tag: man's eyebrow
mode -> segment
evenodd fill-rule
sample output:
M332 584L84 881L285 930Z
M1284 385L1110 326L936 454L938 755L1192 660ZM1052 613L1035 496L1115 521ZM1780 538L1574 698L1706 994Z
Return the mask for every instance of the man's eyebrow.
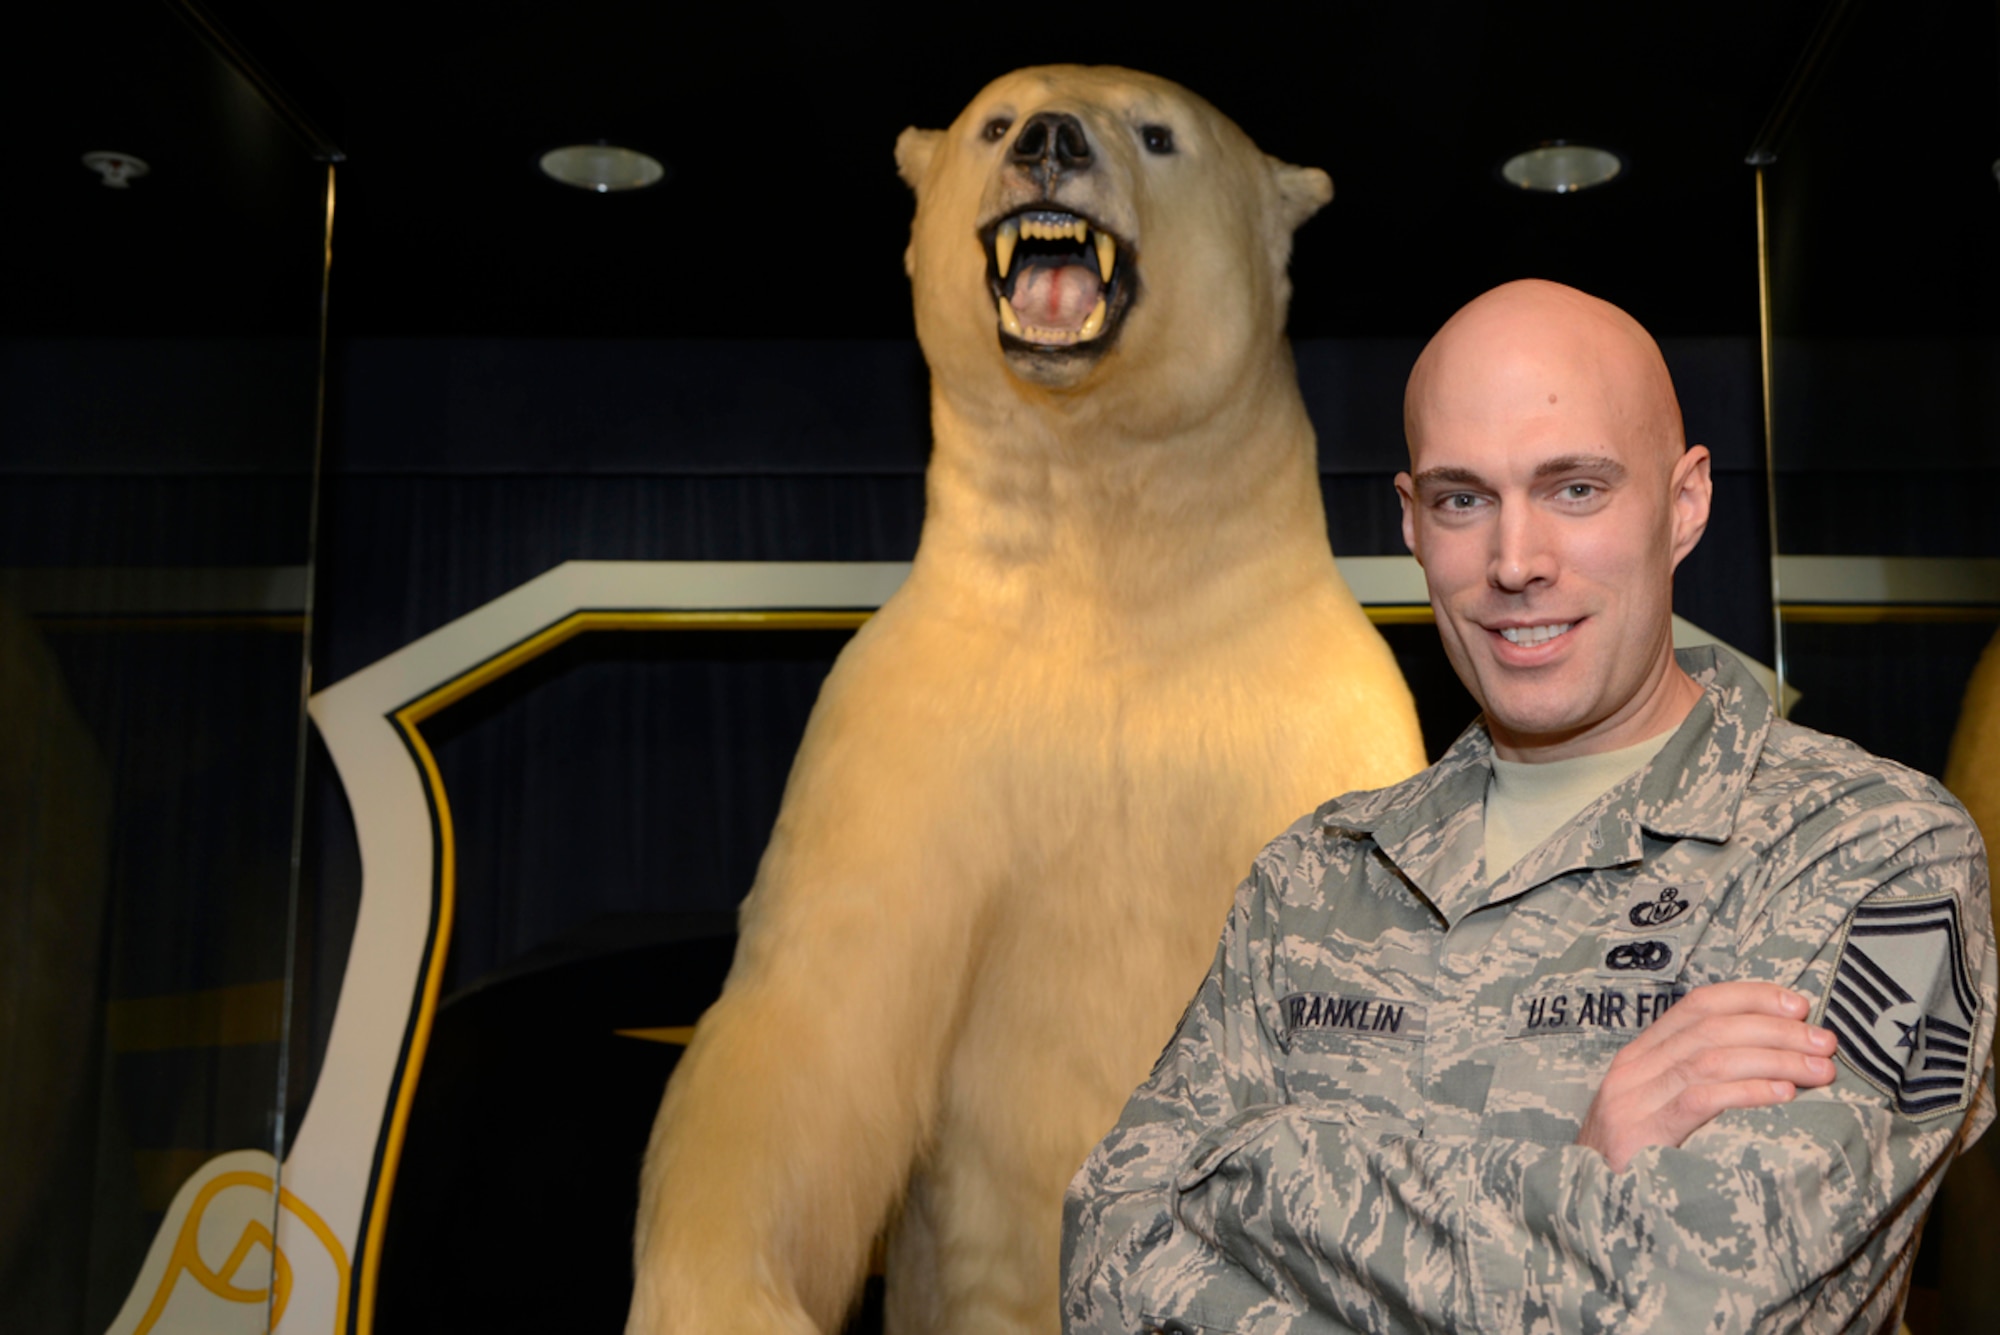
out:
M1626 466L1611 456L1577 454L1561 456L1543 462L1535 468L1534 475L1537 480L1575 473L1595 473L1615 481L1624 479L1628 473Z
M1579 473L1596 474L1613 481L1622 481L1630 471L1619 460L1607 455L1569 454L1546 460L1536 466L1533 475L1536 480ZM1491 486L1483 476L1471 469L1460 466L1438 466L1416 474L1413 479L1416 489L1424 490L1440 486L1463 486L1487 488Z
M1442 466L1426 470L1415 475L1413 481L1418 490L1440 485L1486 486L1485 479L1472 470L1454 466Z

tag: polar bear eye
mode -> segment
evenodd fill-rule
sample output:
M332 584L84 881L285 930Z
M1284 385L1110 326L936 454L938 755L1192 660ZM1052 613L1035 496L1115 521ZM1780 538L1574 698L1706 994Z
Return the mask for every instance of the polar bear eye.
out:
M1141 127L1142 140L1147 150L1157 155L1172 154L1175 150L1173 134L1169 127L1155 124L1150 124Z
M1012 123L1010 119L1003 117L997 117L988 121L982 130L982 136L988 143L997 142L1003 138L1011 128Z

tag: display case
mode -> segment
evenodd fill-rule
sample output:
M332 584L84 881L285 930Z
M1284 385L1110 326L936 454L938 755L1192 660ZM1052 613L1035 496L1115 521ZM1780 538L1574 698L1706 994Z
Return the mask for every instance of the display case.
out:
M175 1326L175 1308L197 1290L213 1299L205 1329L263 1331L292 1280L273 1259L277 1188L269 1170L230 1183L258 1225L141 1281L149 1250L188 1178L219 1154L252 1151L270 1164L284 1157L288 1027L322 363L321 321L332 197L331 148L272 100L259 72L192 6L127 3L41 9L6 47L0 89L10 125L36 128L15 153L9 256L0 277L0 1073L0 1330L68 1333Z
M1978 663L2000 624L2000 532L1989 503L2000 474L2000 160L2000 18L1992 5L1960 1L1921 7L1832 5L1751 155L1756 172L1779 674L1797 694L1789 716L1951 782L1995 843L2000 812L1981 800L2000 753L1962 714ZM2000 1204L2000 1160L1990 1136L1951 1170L1931 1217L1913 1286L1908 1325L1916 1332L1993 1328L2000 1321L1999 1244L1990 1220Z

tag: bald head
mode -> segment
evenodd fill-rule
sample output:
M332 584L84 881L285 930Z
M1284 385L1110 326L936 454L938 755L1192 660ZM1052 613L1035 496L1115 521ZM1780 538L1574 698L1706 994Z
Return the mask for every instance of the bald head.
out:
M1586 412L1619 429L1628 444L1647 446L1667 470L1685 448L1682 419L1673 384L1657 344L1643 327L1618 307L1572 288L1541 280L1519 280L1491 290L1461 308L1440 330L1422 352L1406 389L1405 426L1414 468L1420 471L1424 443L1433 426L1451 422L1546 419Z
M1672 576L1707 524L1711 493L1707 450L1687 447L1672 382L1656 344L1630 316L1603 301L1558 284L1525 280L1494 289L1460 310L1425 348L1405 396L1411 470L1397 477L1406 541L1423 566L1445 651L1482 708L1498 754L1507 759L1556 759L1634 744L1675 725L1701 693L1672 657Z

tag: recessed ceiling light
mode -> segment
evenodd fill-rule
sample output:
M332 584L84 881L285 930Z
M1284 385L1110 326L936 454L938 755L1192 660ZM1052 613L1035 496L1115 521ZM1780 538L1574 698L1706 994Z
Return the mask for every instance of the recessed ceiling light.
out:
M131 180L147 175L150 169L145 161L126 153L111 151L92 151L82 155L81 163L99 174L105 187L127 189Z
M1501 165L1500 174L1508 183L1525 190L1562 194L1571 193L1606 183L1621 173L1625 165L1618 154L1605 149L1556 140L1514 155Z
M666 167L655 158L636 150L600 143L565 146L545 153L540 160L541 170L553 179L579 188L601 193L639 189L657 184L666 177Z

